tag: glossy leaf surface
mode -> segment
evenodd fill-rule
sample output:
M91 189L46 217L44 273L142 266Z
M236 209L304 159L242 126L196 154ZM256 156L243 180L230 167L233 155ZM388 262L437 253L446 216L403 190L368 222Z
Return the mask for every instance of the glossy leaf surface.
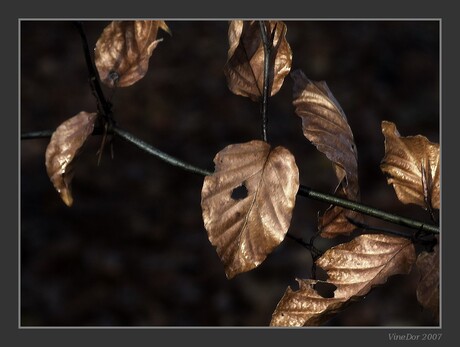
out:
M164 21L141 20L143 21L113 21L106 27L96 43L95 54L95 62L101 81L110 87L127 87L142 79L148 70L149 60L154 50L162 39L157 39L158 30L162 29L170 33L169 29Z
M299 185L299 173L293 156L288 150L282 147L271 148L269 144L262 141L252 141L247 143L230 145L218 153L214 159L215 171L213 175L205 177L203 186L201 203L204 223L210 241L216 248L218 254L224 264L227 277L231 278L240 273L251 270L261 264L269 253L283 240L289 227Z
M48 176L64 202L67 206L71 206L73 202L71 187L71 183L73 176L74 161L87 139L92 133L94 128L94 124L97 118L97 113L88 113L83 111L62 123L54 132L47 147L45 155L45 163Z

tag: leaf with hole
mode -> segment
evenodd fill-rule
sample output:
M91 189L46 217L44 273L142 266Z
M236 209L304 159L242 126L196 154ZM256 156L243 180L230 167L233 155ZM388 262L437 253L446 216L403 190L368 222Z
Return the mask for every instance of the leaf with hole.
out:
M261 35L259 21L249 21L235 20L230 22L228 33L229 44L228 57L224 70L229 89L235 94L247 97L254 101L258 101L263 94L264 74L264 65L265 55ZM268 76L268 95L272 96L276 94L282 86L284 79L290 71L292 60L292 53L285 36L287 31L286 25L281 21L264 21L268 38L271 43L270 55L269 56L270 68Z
M271 326L291 326L320 325L354 301L366 295L375 286L385 283L390 276L398 274L409 274L415 259L415 249L410 240L399 237L377 234L364 234L347 243L336 246L328 250L316 261L317 265L327 271L328 277L327 282L309 279L305 280L298 280L300 287L296 292L289 287L278 304L272 316ZM319 294L313 287L319 283L327 283L336 286L333 297L325 297Z
M419 135L415 136L401 137L394 123L386 121L382 121L382 131L385 138L385 155L381 163L381 169L387 176L388 184L392 184L396 192L398 199L405 204L412 203L429 210L440 208L440 149L439 144L430 142L426 137Z
M423 252L417 257L416 265L420 272L421 276L416 292L417 298L421 305L427 309L431 310L436 319L439 321L439 274L440 270L439 263L439 245L436 245L432 252Z
M214 159L215 171L211 176L206 176L203 184L201 201L203 220L211 244L215 246L218 254L224 265L227 277L231 278L240 273L248 271L260 265L265 259L283 240L289 227L299 185L299 173L293 155L283 147L272 148L266 142L254 140L246 143L229 145L218 153Z
M316 82L309 80L301 70L296 70L290 74L294 81L293 93L295 112L302 120L302 128L304 136L333 163L334 170L339 183L335 191L336 195L355 201L360 201L360 195L358 177L358 157L353 135L344 112L324 81ZM349 218L357 221L361 221L361 216L355 212L331 205L328 210L320 217L319 224L321 236L329 238L342 234L348 234L356 228L348 219Z
M97 113L88 113L83 111L62 123L53 133L45 153L45 162L47 173L52 183L66 205L70 207L73 203L71 184L74 174L73 169L75 161L88 137L92 134L97 117Z
M96 43L95 52L95 62L101 81L110 87L127 87L142 79L148 70L149 60L154 50L162 39L157 39L158 30L162 29L170 34L170 30L164 21L142 20L136 21L113 21L106 27Z

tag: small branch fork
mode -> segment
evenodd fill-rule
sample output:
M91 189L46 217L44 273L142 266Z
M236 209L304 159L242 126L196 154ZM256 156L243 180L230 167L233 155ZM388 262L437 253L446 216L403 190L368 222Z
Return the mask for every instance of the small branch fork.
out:
M111 108L112 108L111 103L107 101L102 90L99 75L94 65L89 48L86 35L83 28L83 24L79 21L75 21L74 24L81 38L87 68L89 75L89 79L92 92L97 101L98 114L104 119L104 129L103 136L100 148L98 152L98 164L100 163L103 151L107 141L107 135L112 131L110 131L115 124ZM111 138L108 141L110 145L112 157L113 159L113 150Z

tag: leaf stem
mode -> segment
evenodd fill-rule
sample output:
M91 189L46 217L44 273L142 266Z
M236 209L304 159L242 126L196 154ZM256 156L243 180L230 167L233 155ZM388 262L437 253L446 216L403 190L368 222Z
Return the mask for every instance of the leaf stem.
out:
M270 59L271 43L268 38L267 31L264 21L259 21L259 23L264 52L264 63L263 86L263 90L261 107L262 123L262 135L263 141L267 142L268 107L269 87L269 79Z
M439 234L439 228L433 225L427 224L414 220L388 213L366 205L324 193L319 192L300 184L298 195L304 197L320 201L345 208L351 210L395 224L422 231L434 234ZM178 167L187 171L204 176L211 175L211 171L200 168L178 159L164 152L141 140L130 133L122 129L117 126L113 126L112 132L138 147L140 149L164 161L173 166ZM21 139L25 140L28 139L50 137L53 131L48 130L21 134ZM102 130L95 129L93 136Z
M317 257L319 255L323 253L323 252L317 249L311 242L309 243L305 242L302 238L298 237L295 236L288 232L286 235L289 238L295 241L301 245L305 248L312 252L313 257Z

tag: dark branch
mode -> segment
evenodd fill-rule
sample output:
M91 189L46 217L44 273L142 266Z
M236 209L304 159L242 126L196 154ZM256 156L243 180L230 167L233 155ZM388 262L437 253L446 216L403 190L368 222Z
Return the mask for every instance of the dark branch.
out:
M439 233L439 228L432 225L426 224L382 211L359 203L315 191L310 188L301 185L298 192L299 195L321 201L325 202L351 210L395 224L432 233Z
M74 24L78 31L80 35L82 42L85 59L89 75L89 78L92 91L97 101L98 112L111 124L112 123L111 106L107 101L102 90L100 82L99 75L94 65L90 52L85 32L84 32L82 23L77 20Z
M269 79L270 59L271 43L268 38L267 31L264 21L259 21L260 30L261 34L264 51L264 64L263 87L263 91L261 108L262 120L262 137L265 142L267 142L267 132L268 116L267 112L268 108L269 86Z
M435 226L423 223L379 210L359 203L344 199L331 195L315 191L308 187L300 185L297 195L338 206L380 219L395 224L419 230L421 232L427 232L435 234L439 234L439 228ZM114 126L111 131L115 134L121 137L127 141L135 145L142 150L152 155L157 157L170 164L188 171L205 176L213 174L212 172L192 165L182 161L165 153L143 141L137 138L128 132ZM21 139L30 139L44 137L44 133L51 135L52 131L38 131L40 132L26 133L21 135Z
M405 233L390 229L371 226L354 220L348 217L346 217L348 221L357 227L362 229L366 231L373 231L381 233L389 234L397 236L411 239L412 238L412 234Z
M46 130L42 131L30 132L21 134L21 140L35 139L44 138L50 138L52 135L54 131L52 130Z
M163 152L143 141L137 138L128 132L121 129L116 126L114 126L112 130L113 132L127 141L135 145L139 148L146 152L151 154L172 165L183 169L187 171L205 176L213 174L212 172L202 169L182 161Z
M301 245L305 248L311 251L314 258L319 256L319 255L323 253L315 247L314 246L312 243L308 243L306 242L301 238L297 237L293 235L288 232L286 235L289 238L295 241Z
M22 134L21 135L21 140L35 139L44 138L50 138L55 130L45 130L43 131L30 132ZM92 135L99 135L103 134L104 130L103 128L99 127L95 127L92 133Z

